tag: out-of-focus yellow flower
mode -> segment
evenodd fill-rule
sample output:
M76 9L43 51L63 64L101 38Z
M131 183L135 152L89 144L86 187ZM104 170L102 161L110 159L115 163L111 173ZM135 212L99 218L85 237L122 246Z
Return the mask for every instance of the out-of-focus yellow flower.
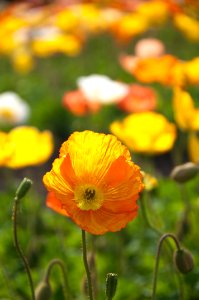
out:
M145 17L140 14L134 13L131 13L124 15L121 19L112 26L112 31L119 40L121 40L125 41L130 39L135 36L144 32L148 29L148 23Z
M163 115L153 112L145 112L143 113L138 113L132 114L123 119L123 121L116 121L111 124L110 129L113 134L114 134L130 148L133 152L137 152L147 154L159 154L168 151L172 148L176 138L176 129L175 125L169 122Z
M82 47L82 43L79 38L72 34L65 34L61 35L60 36L58 40L57 38L57 48L58 52L60 52L69 55L75 55L79 54L80 51Z
M96 5L87 3L84 4L76 5L72 6L71 10L77 17L79 21L80 30L91 33L97 33L103 30L104 26L103 19L101 19L101 13L100 9L98 9Z
M62 29L63 30L68 31L72 32L70 31L76 30L76 27L79 26L79 21L76 14L70 9L63 9L55 15L55 25Z
M56 53L64 53L70 55L74 55L78 54L81 48L81 41L75 35L71 34L65 34L55 27L49 27L41 29L41 35L36 36L32 42L31 46L34 53L35 54L42 57L48 56L52 55Z
M188 130L192 131L199 130L199 109L195 109L194 102L192 98L189 93L182 89L178 87L174 88L173 105L174 114L176 122L181 129L184 130Z
M144 187L146 191L150 191L154 189L158 186L158 181L155 177L150 174L143 171L142 170L143 179Z
M192 84L196 85L199 84L199 57L197 57L185 63L185 72L186 80L188 84Z
M169 12L167 3L162 1L155 0L153 1L149 1L142 3L138 6L137 11L139 13L147 20L150 25L156 25L161 24L166 21Z
M0 25L1 23L0 30L0 52L5 54L9 54L18 46L18 42L16 38L14 37L14 33L22 28L26 26L26 24L23 20L12 15L8 14L7 16L5 15L0 16Z
M187 15L182 13L179 13L174 16L174 23L179 30L189 39L195 41L199 41L199 21Z
M188 141L188 151L190 160L195 163L199 163L199 132L192 132L189 134Z
M32 70L34 63L32 55L28 49L21 47L23 48L16 49L13 54L12 57L12 62L15 70L19 72L24 73L28 72L31 70Z
M10 142L8 138L8 134L0 131L0 166L4 166L11 157L12 153L13 153L13 146Z
M25 126L19 126L10 131L7 136L11 145L13 145L13 150L12 155L6 163L5 166L14 169L41 164L48 160L53 150L53 140L51 132L47 131L40 132L37 128Z

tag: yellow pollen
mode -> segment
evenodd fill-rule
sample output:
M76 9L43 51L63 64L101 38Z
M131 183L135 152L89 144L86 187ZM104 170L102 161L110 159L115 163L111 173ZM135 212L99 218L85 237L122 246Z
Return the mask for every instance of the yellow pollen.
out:
M102 190L95 186L90 184L85 184L83 185L77 186L75 189L74 196L76 203L77 201L77 206L82 210L96 210L100 208L104 200L104 196Z

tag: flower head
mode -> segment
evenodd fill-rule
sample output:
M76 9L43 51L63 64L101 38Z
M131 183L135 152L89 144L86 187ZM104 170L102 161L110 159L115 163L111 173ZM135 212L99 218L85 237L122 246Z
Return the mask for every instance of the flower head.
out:
M158 113L152 112L144 112L142 113L138 113L132 114L128 116L122 121L116 121L111 124L110 129L113 134L114 134L122 141L131 149L136 152L147 154L158 154L163 153L170 150L173 146L176 136L176 130L175 125L171 123L162 115Z
M153 89L149 87L142 86L137 84L133 84L129 86L129 91L127 95L119 102L118 103L119 108L120 108L125 111L130 112L137 112L150 111L155 109L157 105L156 95Z
M162 41L154 38L143 38L145 39L140 39L135 46L135 56L140 58L155 57L159 57L165 53L165 47Z
M199 136L198 132L191 132L190 134L189 132L188 141L188 151L189 157L191 161L198 164L199 162Z
M176 122L178 125L182 130L197 131L199 130L199 109L194 107L194 102L190 94L186 91L178 87L177 86L174 90L173 105L174 113Z
M93 112L93 113L97 112L100 108L101 105L98 103L88 101L85 97L85 96L81 90L73 90L75 91L70 91L65 93L62 100L63 106L77 116L82 116L88 113L89 112Z
M128 149L119 142L116 137L109 135L101 134L90 131L76 132L71 135L67 141L62 144L59 158L55 159L52 170L44 175L43 181L49 193L47 200L47 205L56 211L69 217L78 225L83 229L94 234L102 234L109 231L117 231L125 227L127 223L136 217L138 208L136 201L139 193L143 189L142 178L139 167L132 162Z
M0 122L2 123L15 125L17 124L24 123L27 119L29 115L29 107L16 93L12 92L5 92L1 94L0 95Z
M43 163L49 158L52 153L53 149L53 141L51 132L47 131L41 132L35 127L23 126L19 126L10 131L7 135L7 144L9 143L12 147L12 154L9 158L4 164L4 166L15 169L30 166L38 165Z
M104 75L92 74L94 75L87 76L83 76L78 79L77 82L79 88L84 94L87 100L91 102L98 102L104 104L108 104L117 102L128 93L128 87L126 84L115 81Z

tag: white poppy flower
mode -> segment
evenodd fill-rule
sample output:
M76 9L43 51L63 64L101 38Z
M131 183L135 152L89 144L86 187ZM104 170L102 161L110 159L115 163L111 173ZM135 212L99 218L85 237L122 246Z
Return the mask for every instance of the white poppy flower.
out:
M15 93L13 92L5 92L1 94L0 95L0 122L2 123L14 125L23 123L28 119L30 112L29 106Z
M102 75L92 74L94 75L87 76L83 76L78 78L77 83L79 88L84 94L87 100L91 102L98 102L104 104L108 104L117 102L122 98L127 95L128 91L128 85L115 81L114 81L107 76L103 75Z

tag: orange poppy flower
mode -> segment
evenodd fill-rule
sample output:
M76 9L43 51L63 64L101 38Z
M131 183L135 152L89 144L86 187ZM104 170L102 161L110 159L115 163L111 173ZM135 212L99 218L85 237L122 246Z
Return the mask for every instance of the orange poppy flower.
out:
M109 231L113 232L118 231L126 226L128 222L135 218L137 214L138 206L136 202L139 194L143 188L142 177L139 167L132 162L128 149L118 141L115 136L96 133L88 130L83 132L76 132L71 135L67 141L62 144L59 157L54 162L51 171L46 173L43 178L44 183L49 193L47 200L47 206L60 213L70 217L75 223L83 229L93 234L103 234Z
M155 109L157 104L156 97L154 90L152 88L143 86L136 84L131 84L129 88L129 92L126 97L125 97L118 103L118 107L125 111L130 112L139 112L150 111Z
M82 116L90 112L94 112L93 113L97 112L100 108L101 105L100 104L96 102L92 103L93 102L88 102L84 94L81 90L73 90L75 91L66 92L64 95L63 99L63 103L64 107L77 116Z
M145 83L158 82L162 84L173 84L175 83L171 82L170 75L171 77L171 71L179 62L176 58L170 55L164 55L160 57L154 57L142 59L138 60L138 61L135 67L132 71L133 75L140 81Z

